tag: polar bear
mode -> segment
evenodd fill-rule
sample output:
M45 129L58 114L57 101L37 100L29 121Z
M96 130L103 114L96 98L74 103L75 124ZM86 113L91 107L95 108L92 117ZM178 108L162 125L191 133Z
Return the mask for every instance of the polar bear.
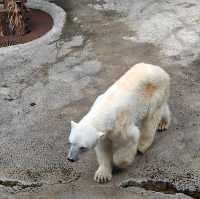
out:
M162 131L168 129L170 122L170 112L167 101L169 97L170 79L169 75L164 70L157 66L143 63L139 63L132 67L103 94L98 97L88 113L81 119L79 123L71 122L71 130L69 138L69 141L71 145L68 156L68 160L72 161L76 161L80 152L86 151L90 149L95 148L97 158L99 165L94 177L95 181L102 183L110 181L112 177L112 166L114 165L120 168L124 168L132 163L137 152L138 151L144 153L152 144L157 129Z

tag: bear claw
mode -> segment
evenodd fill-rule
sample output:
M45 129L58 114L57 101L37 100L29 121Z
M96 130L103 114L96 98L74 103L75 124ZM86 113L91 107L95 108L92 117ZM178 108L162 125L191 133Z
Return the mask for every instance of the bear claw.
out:
M158 127L158 131L164 131L168 129L168 123L164 120L163 120L159 123Z

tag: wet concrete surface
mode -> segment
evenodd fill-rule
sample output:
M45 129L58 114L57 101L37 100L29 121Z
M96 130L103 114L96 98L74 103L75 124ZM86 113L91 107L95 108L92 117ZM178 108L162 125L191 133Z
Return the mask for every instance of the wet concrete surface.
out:
M25 57L19 61L11 59L2 61L0 71L0 198L95 198L155 198L200 198L200 133L199 129L200 107L199 101L200 95L199 57L200 31L199 21L200 17L198 1L181 0L155 1L128 1L104 1L78 0L76 1L55 1L55 3L63 7L68 13L66 24L60 39L49 44L49 51L45 52L34 49L32 57ZM143 155L138 154L133 164L127 170L115 174L111 182L105 185L96 184L92 179L97 165L94 152L87 153L79 162L72 164L67 161L68 137L70 125L70 120L78 121L89 109L96 97L103 92L129 68L134 64L139 62L145 62L160 65L171 75L172 82L170 104L172 112L172 124L168 132L158 133L155 141L150 150ZM130 183L125 189L119 185L133 178L138 183ZM37 54L41 53L41 59L33 59ZM148 182L148 189L143 186L144 182ZM169 192L170 187L175 188L173 193ZM167 181L167 187L162 185Z

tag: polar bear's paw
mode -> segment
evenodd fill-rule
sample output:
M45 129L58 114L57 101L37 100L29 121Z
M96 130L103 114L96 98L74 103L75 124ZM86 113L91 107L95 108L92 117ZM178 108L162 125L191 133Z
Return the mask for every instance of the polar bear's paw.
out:
M162 119L159 124L158 127L158 131L163 131L167 130L169 125L168 126L168 122L164 119Z
M101 183L105 183L110 181L112 177L112 175L110 171L104 167L99 167L95 174L94 179L96 182Z
M138 147L138 151L143 154L147 151L150 146L150 144L149 143L145 143L143 144L139 144Z

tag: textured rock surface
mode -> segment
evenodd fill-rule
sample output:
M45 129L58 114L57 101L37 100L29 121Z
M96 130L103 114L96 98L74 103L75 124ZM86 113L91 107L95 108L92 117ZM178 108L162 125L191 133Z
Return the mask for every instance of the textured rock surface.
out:
M60 0L55 2L63 7L68 13L67 22L60 37L48 44L49 48L43 46L31 49L32 53L15 51L11 57L4 53L0 53L0 198L93 198L94 194L98 198L176 198L200 198L200 125L200 82L199 71L200 19L199 4L197 0L169 0L165 1L133 0L112 0L96 1L86 0L68 1ZM93 182L93 175L97 166L94 153L88 153L78 162L74 164L68 163L66 158L68 146L67 140L70 120L78 121L88 110L96 97L103 92L126 71L129 67L138 62L145 62L160 65L171 75L172 80L170 106L172 111L173 119L170 129L166 132L157 134L154 144L146 154L137 156L132 166L125 171L114 175L112 182L105 185L98 185ZM120 183L130 178L143 179L148 184L136 183L133 187L119 188ZM167 182L175 188L173 192L167 187L163 187L163 182ZM159 187L155 190L148 183L154 183Z

